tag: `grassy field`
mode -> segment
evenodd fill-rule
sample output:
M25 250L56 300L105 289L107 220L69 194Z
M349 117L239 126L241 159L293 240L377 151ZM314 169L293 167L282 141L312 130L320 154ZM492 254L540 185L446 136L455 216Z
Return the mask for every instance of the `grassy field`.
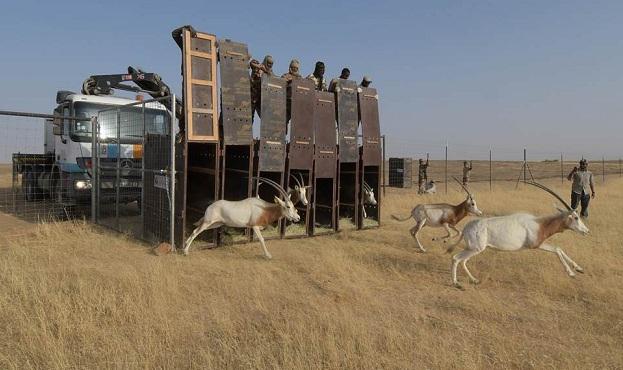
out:
M412 189L389 189L384 201L382 228L306 239L267 241L274 260L264 260L258 243L228 246L210 250L193 249L188 257L173 255L155 257L147 246L81 222L43 225L25 229L23 238L0 238L0 369L55 368L279 368L292 369L337 368L356 369L459 368L623 368L623 285L621 221L618 214L623 204L623 181L617 177L598 187L590 220L591 236L584 237L568 232L555 236L551 242L564 250L587 271L574 279L567 276L556 255L538 251L504 253L488 250L470 260L470 269L483 283L472 287L461 270L460 277L467 291L459 291L451 286L450 257L442 244L430 242L432 236L444 234L441 229L424 229L421 239L430 252L417 254L406 224L390 220L390 213L406 214L419 202L460 201L465 197L454 185L448 195L417 196ZM489 192L487 183L473 185L479 207L490 216L522 210L543 214L553 213L553 198L541 191L502 183ZM559 180L549 182L567 198L568 185L561 189Z

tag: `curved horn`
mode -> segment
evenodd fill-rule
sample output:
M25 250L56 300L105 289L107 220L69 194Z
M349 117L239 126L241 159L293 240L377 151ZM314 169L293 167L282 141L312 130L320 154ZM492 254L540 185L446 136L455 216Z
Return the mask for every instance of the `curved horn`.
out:
M539 188L547 192L553 196L561 202L567 209L567 210L571 211L572 209L566 201L556 193L550 189L543 185L535 182L529 181L531 182L525 182L528 184Z
M290 198L289 197L286 191L277 183L270 179L257 176L259 177L254 177L254 178L271 186L277 190L286 200Z
M363 182L363 186L366 191L371 192L372 190L370 186L364 181Z
M466 192L469 196L472 196L471 192L467 189L467 187L463 185L463 183L458 180L455 176L452 176L452 177Z
M297 185L297 186L302 187L302 185L299 181L297 177L293 174L290 174L290 177L294 179Z
M301 187L304 187L305 185L305 181L303 176L301 172L297 173L299 174Z

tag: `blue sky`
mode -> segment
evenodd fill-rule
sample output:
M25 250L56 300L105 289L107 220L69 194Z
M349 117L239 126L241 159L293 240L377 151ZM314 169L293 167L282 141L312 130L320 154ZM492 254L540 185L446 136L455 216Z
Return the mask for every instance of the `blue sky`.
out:
M419 156L428 151L432 157L441 157L447 140L452 158L485 158L490 146L499 158L520 158L524 145L534 158L556 157L561 151L573 156L620 158L623 154L623 1L336 1L278 2L206 1L46 1L5 2L0 13L0 109L48 112L53 108L56 89L79 89L82 81L91 74L123 73L129 64L160 74L175 91L180 92L180 51L169 36L172 28L191 23L196 29L247 43L253 56L259 58L270 52L276 59L275 71L283 74L291 57L300 59L303 73L310 73L316 60L324 60L329 78L336 75L346 65L358 81L364 74L370 75L380 92L382 130L388 137L389 154Z

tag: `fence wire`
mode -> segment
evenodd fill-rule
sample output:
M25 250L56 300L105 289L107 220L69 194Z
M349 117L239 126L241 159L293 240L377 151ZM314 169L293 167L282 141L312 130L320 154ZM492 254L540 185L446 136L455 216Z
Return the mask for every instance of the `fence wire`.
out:
M419 167L419 160L429 161L429 165L426 170L426 180L441 184L452 182L453 176L462 181L465 167L471 168L468 172L468 182L488 183L530 180L559 179L563 183L573 168L579 166L579 161L586 158L579 152L558 152L535 149L515 149L509 148L495 149L485 146L432 142L412 143L411 155L396 157L412 160L409 171L403 168L399 169L400 173L389 171L386 175L386 184L407 181L402 179L402 173L411 174L410 183L418 185ZM604 156L599 156L595 158L587 158L589 164L588 168L593 174L595 183L605 182L609 176L616 176L623 177L623 160L619 158L608 158ZM387 137L387 143L390 153L406 153L404 139ZM395 157L390 154L390 158Z
M55 153L55 143L63 141L67 142L71 140L70 135L72 127L79 121L67 116L55 122L43 114L30 113L22 114L30 116L20 116L11 112L1 112L0 117L0 189L0 229L4 231L4 236L22 232L32 223L56 221L76 217L89 217L90 205L89 176L86 158L66 158L65 153ZM90 150L85 153L90 160ZM58 132L54 135L55 124Z
M173 245L172 239L174 203L173 198L174 155L173 148L175 136L172 130L175 126L175 118L162 103L164 99L158 99L99 111L97 115L96 133L94 137L94 161L96 177L96 190L93 205L96 223L153 243L168 242Z

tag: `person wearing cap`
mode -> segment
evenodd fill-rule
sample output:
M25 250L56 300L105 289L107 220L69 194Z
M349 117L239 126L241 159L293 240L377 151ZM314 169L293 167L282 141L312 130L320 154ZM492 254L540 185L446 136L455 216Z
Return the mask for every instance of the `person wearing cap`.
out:
M323 62L317 61L315 65L314 72L306 78L314 82L316 90L321 91L327 91L326 80L324 76L325 70L325 66Z
M372 81L369 76L364 76L361 83L360 82L360 87L369 87L372 82Z
M572 181L571 204L571 208L576 209L579 201L581 207L581 217L588 218L588 211L590 199L595 198L595 194L593 176L592 172L587 170L588 162L583 158L579 163L579 167L574 167L567 177L568 181Z

